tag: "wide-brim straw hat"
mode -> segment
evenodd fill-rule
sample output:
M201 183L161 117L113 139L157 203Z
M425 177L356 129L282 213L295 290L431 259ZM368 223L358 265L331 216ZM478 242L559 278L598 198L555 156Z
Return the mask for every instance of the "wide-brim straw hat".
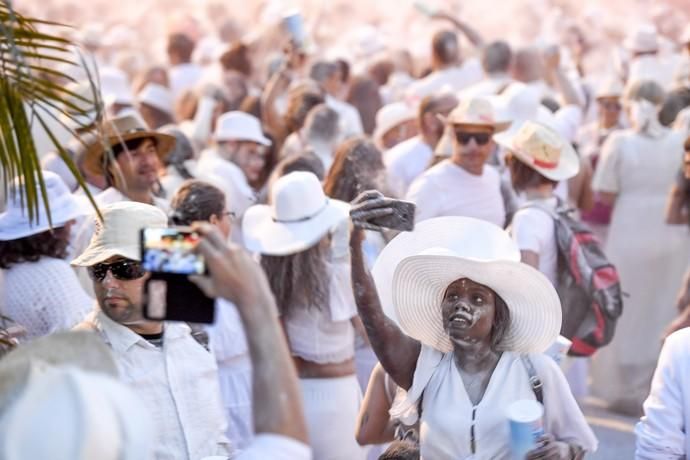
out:
M496 112L493 106L489 100L483 97L471 97L462 100L458 106L446 117L441 117L446 124L453 125L462 125L482 127L492 127L495 133L504 131L510 127L512 120L498 120L496 117Z
M0 213L0 241L14 240L34 235L50 230L51 226L45 208L45 203L39 190L37 197L38 201L36 210L37 214L32 219L21 197L22 193L21 189L25 187L23 180L16 179L11 187L16 190L16 195L8 199L6 212ZM52 223L52 228L60 228L70 221L89 214L93 209L86 198L72 194L62 179L55 173L45 170L41 172L47 193Z
M175 137L154 131L148 129L140 117L129 114L105 120L102 126L103 139L99 139L88 147L84 159L84 168L89 172L93 174L100 175L104 174L104 148L106 144L109 147L135 139L151 138L156 140L158 157L162 161L175 145Z
M95 218L95 230L89 245L82 254L72 261L70 265L89 267L105 261L113 257L118 256L137 261L141 261L140 236L140 229L150 227L167 227L168 218L165 213L157 207L142 203L131 201L123 201L100 207L102 219Z
M510 316L508 328L499 346L502 350L522 353L543 352L558 337L561 325L562 315L559 297L551 282L539 271L520 261L520 251L506 231L491 223L468 217L440 217L420 222L413 232L401 233L386 246L378 257L372 272L385 313L397 323L407 335L443 353L452 351L453 346L443 324L441 305L446 290L451 283L459 279L467 278L490 288L506 303Z
M538 172L545 177L554 181L568 180L578 174L580 166L580 160L572 144L552 129L542 124L532 121L526 121L515 131L500 134L493 136L496 142L513 153L517 159Z
M332 230L349 217L350 204L344 202L328 198L324 193L318 178L311 172L293 172L278 179L272 186L270 204L252 206L244 214L242 226L244 244L251 251L265 255L283 256L301 252L313 246Z

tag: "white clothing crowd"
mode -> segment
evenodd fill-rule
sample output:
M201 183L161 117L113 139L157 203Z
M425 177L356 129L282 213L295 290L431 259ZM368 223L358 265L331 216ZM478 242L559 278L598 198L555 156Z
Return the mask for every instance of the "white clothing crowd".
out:
M375 27L363 28L350 50L348 40L319 39L324 20L286 9L262 16L261 26L233 22L231 12L209 8L205 22L182 16L163 29L142 31L138 42L127 24L86 27L73 37L95 78L78 65L59 67L72 81L38 73L82 96L72 102L85 109L54 131L85 181L82 188L41 127L33 126L48 200L39 195L38 217L29 216L19 195L3 196L0 205L0 418L0 458L247 459L511 459L511 432L504 412L515 401L527 399L543 403L543 432L526 459L576 459L595 452L600 444L580 409L587 398L599 398L611 411L640 418L635 428L637 460L683 459L690 455L690 355L690 83L690 27L672 27L666 15L626 24L617 38L598 36L575 17L536 24L534 43L520 43L494 36L459 14L419 3L412 18L434 32L388 45ZM565 207L591 228L619 276L625 300L612 341L587 358L554 354L565 313L558 292L563 266L552 212ZM141 228L194 225L209 272L198 288L216 301L214 324L150 320L144 314L149 273L142 267ZM591 71L587 59L608 49L608 64ZM15 177L7 184L18 191L37 178ZM161 51L145 40L154 34L167 62L151 64ZM400 201L414 203L414 216L400 216ZM430 59L414 59L420 40L430 51ZM403 219L415 219L414 231L400 231ZM669 4L668 15L690 15ZM541 383L538 395L531 381L533 371ZM98 206L97 214L86 196L87 190Z

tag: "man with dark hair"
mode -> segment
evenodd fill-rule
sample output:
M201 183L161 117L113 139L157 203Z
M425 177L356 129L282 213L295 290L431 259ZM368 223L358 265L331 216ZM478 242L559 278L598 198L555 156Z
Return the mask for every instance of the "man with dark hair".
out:
M340 118L342 132L347 137L363 134L363 127L360 115L356 108L350 104L342 100L345 86L342 79L342 75L340 67L337 63L328 61L318 61L312 65L309 74L310 78L316 81L325 93L325 104L337 112Z
M502 40L498 40L490 43L482 49L481 58L481 63L484 73L484 79L480 82L467 88L460 93L460 97L476 97L489 96L499 94L513 81L509 74L513 57L513 53L508 43Z
M451 94L427 95L422 101L418 110L417 126L420 134L396 145L384 154L384 162L386 166L388 177L388 184L392 193L399 197L404 197L410 185L428 166L433 156L434 149L443 135L444 129L443 121L438 117L448 115L458 103L457 98Z
M174 97L178 96L185 90L195 86L200 80L204 70L199 66L191 62L192 56L195 46L194 41L186 35L181 33L171 34L168 40L167 51L169 61L171 65L169 72L170 88Z

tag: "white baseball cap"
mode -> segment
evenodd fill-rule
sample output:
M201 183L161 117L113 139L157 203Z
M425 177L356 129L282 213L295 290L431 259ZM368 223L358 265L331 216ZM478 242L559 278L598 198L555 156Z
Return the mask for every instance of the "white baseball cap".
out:
M273 143L263 134L260 121L255 117L244 112L236 111L231 111L219 116L216 126L214 137L216 141L245 141L254 142L265 146L269 146Z

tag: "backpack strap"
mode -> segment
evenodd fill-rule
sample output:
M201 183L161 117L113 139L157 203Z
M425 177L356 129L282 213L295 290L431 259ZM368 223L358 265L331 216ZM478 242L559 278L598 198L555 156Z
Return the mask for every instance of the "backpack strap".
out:
M543 384L537 373L532 361L527 354L521 354L521 359L525 367L528 374L530 384L533 392L538 402L543 403Z

